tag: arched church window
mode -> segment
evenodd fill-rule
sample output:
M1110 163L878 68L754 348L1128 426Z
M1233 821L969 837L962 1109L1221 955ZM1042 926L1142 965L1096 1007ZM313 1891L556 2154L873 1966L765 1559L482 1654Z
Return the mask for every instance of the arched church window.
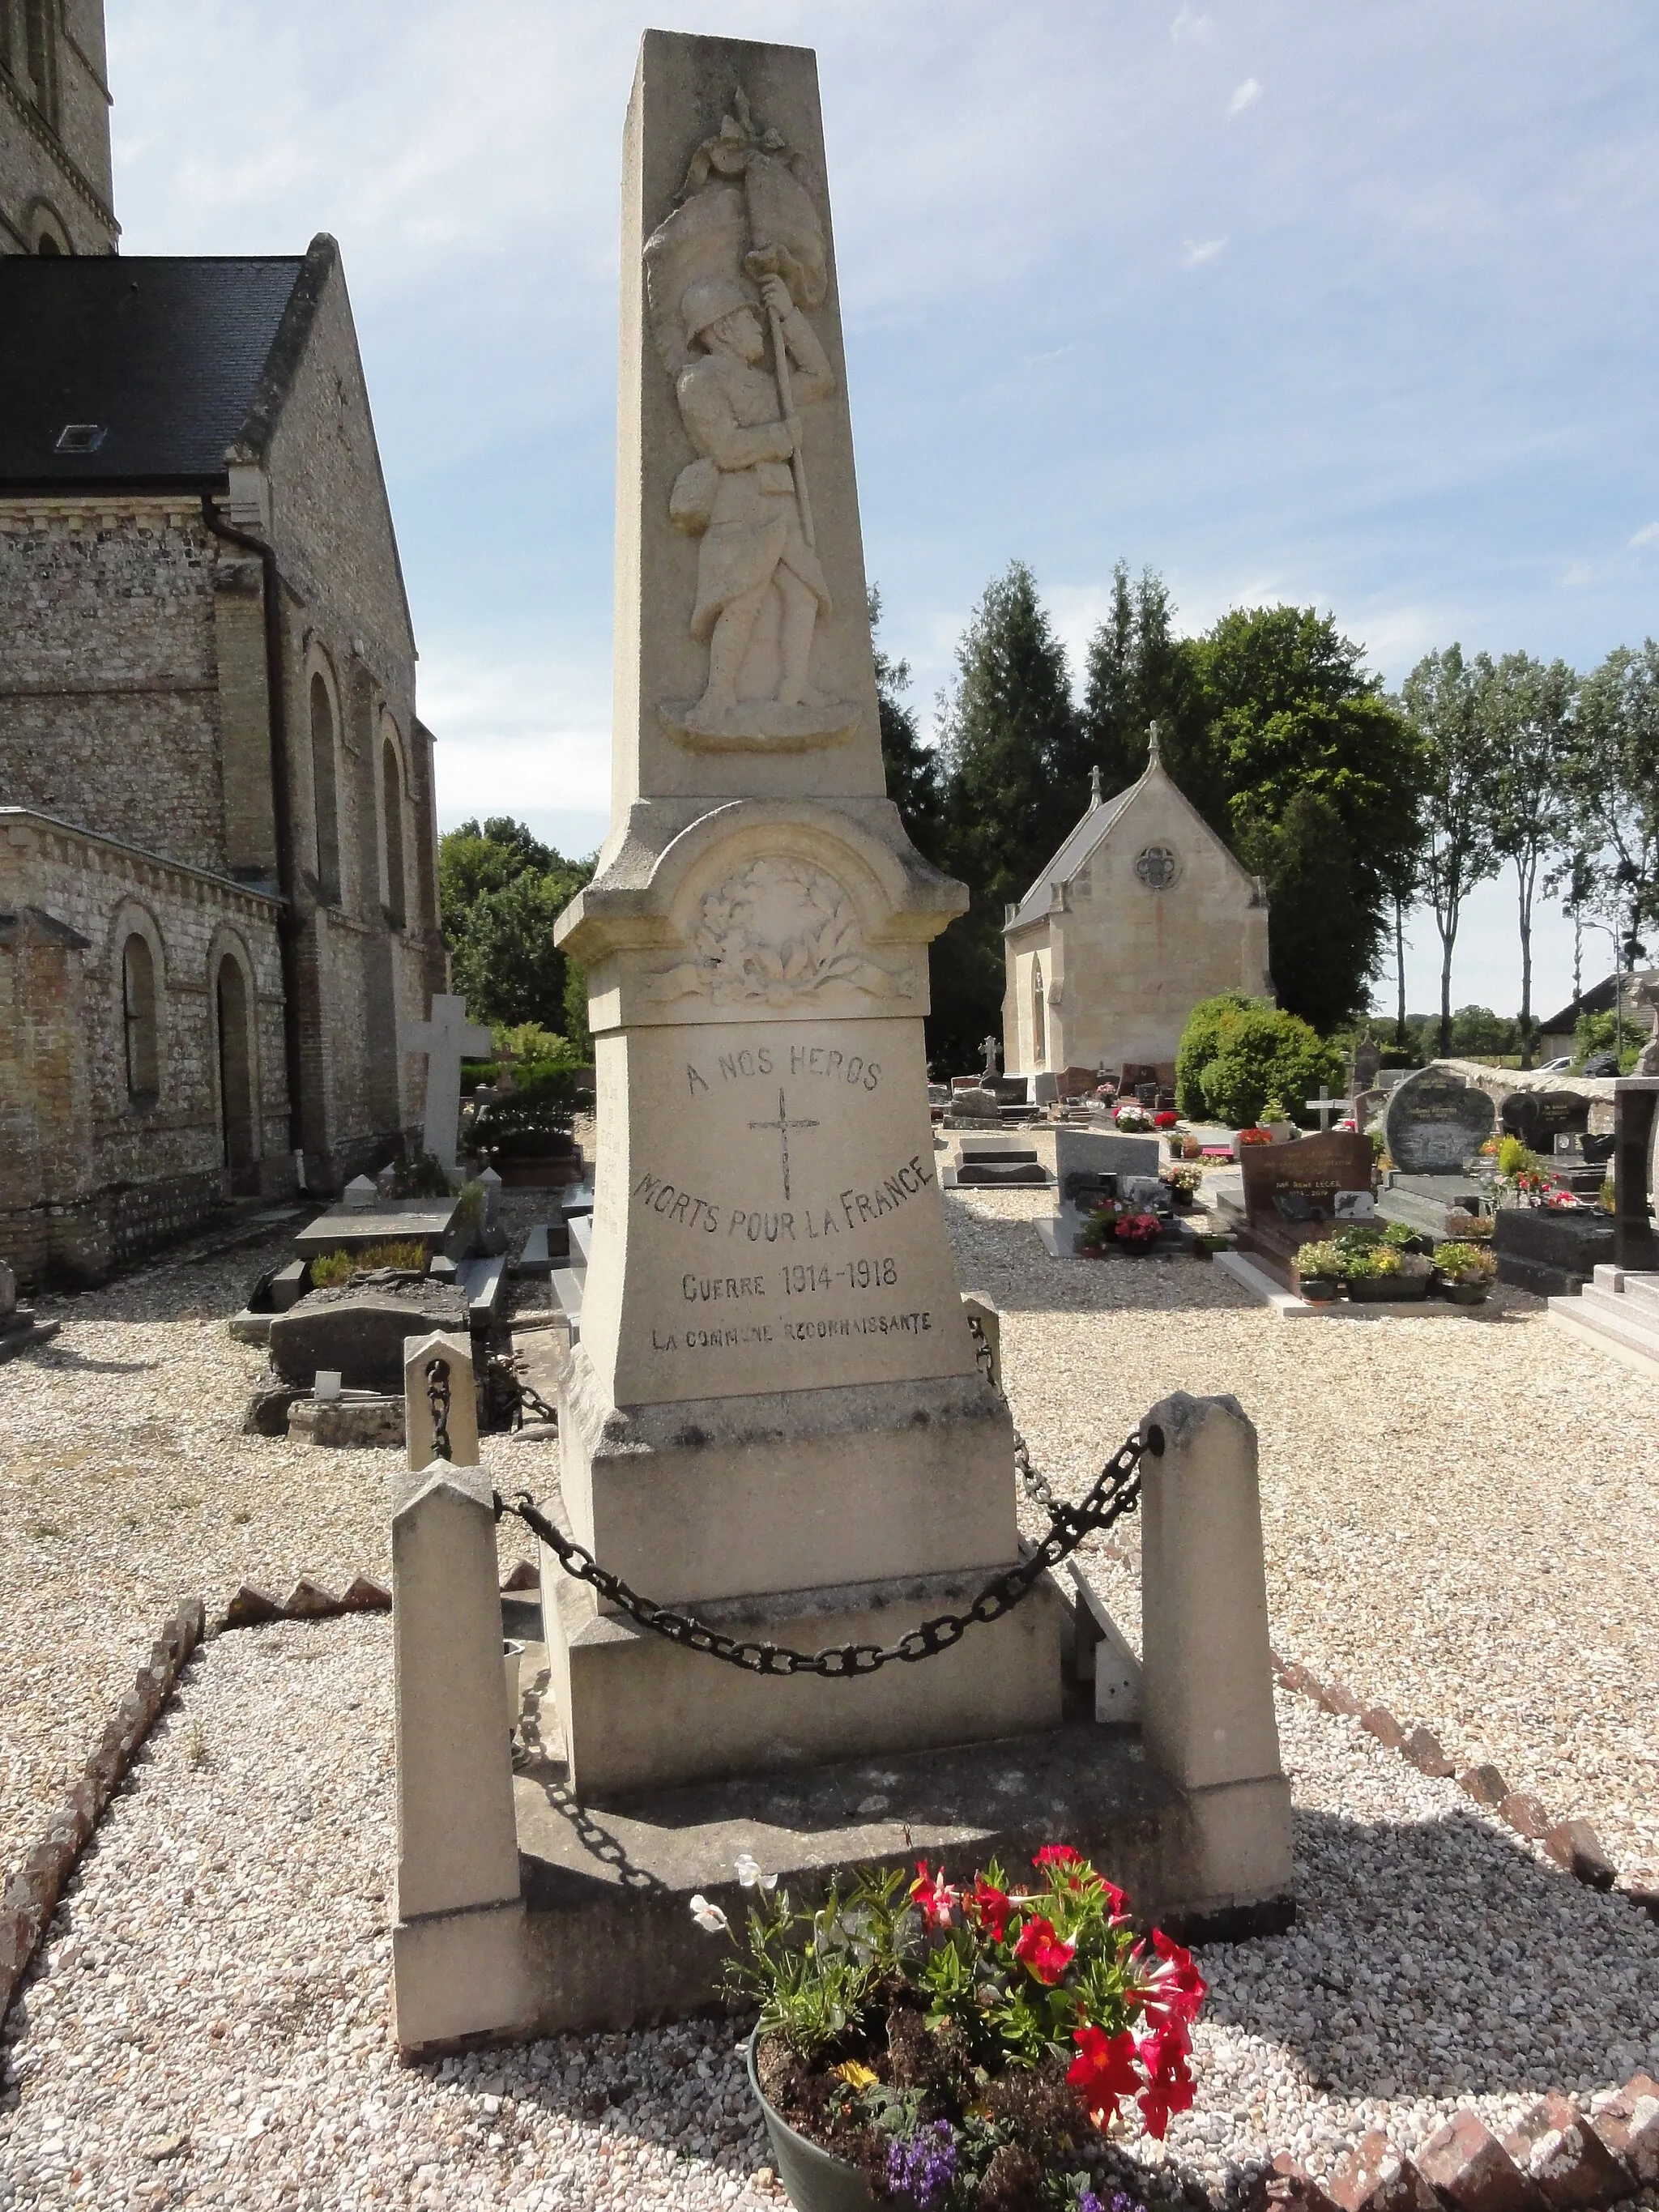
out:
M23 0L24 58L28 81L28 88L37 110L54 126L57 121L57 76L55 40L52 20L54 0Z
M1034 963L1032 992L1032 1030L1034 1061L1040 1066L1046 1060L1046 1006L1042 971L1040 960Z
M125 939L122 957L123 1010L126 1085L130 1103L142 1108L155 1104L159 1094L159 1029L155 963L149 943L136 931Z
M338 903L340 894L335 720L332 702L325 681L320 673L313 673L310 690L311 741L317 853L317 873L319 894L326 904Z
M404 846L403 783L398 747L390 734L382 742L382 799L383 803L387 916L393 928L403 929L406 919Z

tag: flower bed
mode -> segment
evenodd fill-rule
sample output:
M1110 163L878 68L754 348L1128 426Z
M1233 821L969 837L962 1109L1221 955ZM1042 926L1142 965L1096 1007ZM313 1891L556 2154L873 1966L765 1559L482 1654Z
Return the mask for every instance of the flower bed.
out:
M759 2005L754 2070L769 2114L839 2161L846 2181L860 2176L874 2202L921 2212L1107 2212L1090 2185L1090 2169L1108 2129L1120 2138L1135 2123L1155 2139L1193 2102L1190 2031L1206 1990L1189 1954L1157 1929L1142 1941L1131 1924L1126 1896L1069 1845L1052 1844L1036 1853L1031 1886L1016 1889L994 1862L958 1888L922 1859L911 1882L897 1871L860 1874L844 1899L835 1886L817 1909L797 1911L747 1854L737 1863L739 1879L757 1898L726 1977L727 1994ZM702 1927L726 1930L726 1915L699 1897L691 1908Z

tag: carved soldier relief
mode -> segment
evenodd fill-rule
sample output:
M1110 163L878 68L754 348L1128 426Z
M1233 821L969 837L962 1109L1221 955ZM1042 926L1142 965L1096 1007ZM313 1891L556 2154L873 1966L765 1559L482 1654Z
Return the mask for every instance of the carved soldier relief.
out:
M708 653L707 685L700 699L660 703L662 720L680 742L704 750L801 750L844 740L859 723L859 705L824 696L811 682L814 632L834 607L816 549L800 414L835 392L835 370L806 314L825 299L828 279L824 228L800 163L777 132L754 123L741 90L719 130L694 155L677 207L645 242L644 255L650 324L696 459L678 473L669 502L672 521L698 541L697 583L688 627Z

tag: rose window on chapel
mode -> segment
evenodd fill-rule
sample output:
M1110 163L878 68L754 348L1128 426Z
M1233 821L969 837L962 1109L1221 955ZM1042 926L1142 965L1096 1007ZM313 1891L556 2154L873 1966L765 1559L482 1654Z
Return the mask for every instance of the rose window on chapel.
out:
M1177 872L1177 860L1174 849L1166 845L1152 844L1142 850L1134 862L1135 872L1139 879L1150 889L1161 891L1173 884Z

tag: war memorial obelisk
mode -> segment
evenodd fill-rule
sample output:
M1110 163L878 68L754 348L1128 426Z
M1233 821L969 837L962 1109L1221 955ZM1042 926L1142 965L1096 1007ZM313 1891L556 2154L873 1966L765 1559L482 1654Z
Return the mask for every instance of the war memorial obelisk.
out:
M560 919L559 941L588 971L599 1131L592 1243L580 1328L560 1401L562 1508L568 1530L638 1591L747 1636L807 1649L891 1639L1018 1559L1011 1417L976 1360L948 1249L924 1084L928 944L967 899L911 848L884 787L815 58L809 50L647 32L624 143L612 826L594 879ZM576 1796L1025 1733L1059 1723L1063 1607L1048 1587L941 1656L853 1681L753 1677L649 1635L547 1564L552 1679Z

